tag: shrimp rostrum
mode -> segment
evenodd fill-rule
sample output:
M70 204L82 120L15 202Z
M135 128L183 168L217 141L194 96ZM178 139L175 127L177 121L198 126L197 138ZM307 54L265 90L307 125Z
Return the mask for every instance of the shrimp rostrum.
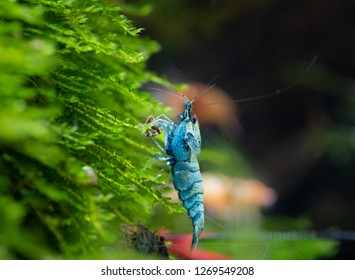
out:
M192 102L186 100L183 112L179 114L180 122L176 124L164 114L156 118L149 116L145 124L151 124L150 128L145 131L146 136L151 137L158 147L167 156L159 155L158 159L166 161L171 165L172 179L174 187L178 192L179 199L182 201L184 207L187 211L188 215L192 222L193 230L192 243L191 248L196 248L199 237L204 227L204 203L203 194L204 192L198 159L201 149L201 139L198 121L196 117L192 112ZM154 137L160 134L163 130L164 134L164 148Z

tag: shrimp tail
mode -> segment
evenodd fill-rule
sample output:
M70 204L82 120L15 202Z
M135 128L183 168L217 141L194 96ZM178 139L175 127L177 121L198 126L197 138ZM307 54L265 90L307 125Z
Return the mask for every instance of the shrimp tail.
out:
M190 251L196 248L198 243L198 239L200 235L203 230L204 226L204 212L199 212L196 216L192 218L193 230L192 242Z

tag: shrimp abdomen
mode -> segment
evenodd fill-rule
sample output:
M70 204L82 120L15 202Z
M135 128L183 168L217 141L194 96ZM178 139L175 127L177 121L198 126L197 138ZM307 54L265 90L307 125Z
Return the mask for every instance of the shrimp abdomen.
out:
M182 202L185 209L187 210L189 218L191 219L193 227L193 232L192 247L196 247L198 242L198 238L204 227L204 201L203 196L204 190L202 182L202 177L200 172L199 165L197 161L190 162L179 162L175 163L172 167L173 183L175 188L178 192L179 198Z

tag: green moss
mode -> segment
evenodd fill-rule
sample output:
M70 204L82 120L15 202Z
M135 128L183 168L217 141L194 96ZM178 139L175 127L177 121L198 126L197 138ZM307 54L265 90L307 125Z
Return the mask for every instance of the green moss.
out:
M156 42L138 36L143 30L134 27L121 10L119 1L68 1L38 0L18 1L2 0L0 4L0 211L0 258L91 258L120 258L119 250L112 250L120 233L120 223L145 221L150 214L153 204L159 203L171 211L176 207L165 199L156 187L164 178L156 178L154 168L148 171L143 168L154 150L148 149L141 134L135 127L149 115L162 113L164 108L138 89L144 82L161 80L146 70L145 63L149 56L160 48Z

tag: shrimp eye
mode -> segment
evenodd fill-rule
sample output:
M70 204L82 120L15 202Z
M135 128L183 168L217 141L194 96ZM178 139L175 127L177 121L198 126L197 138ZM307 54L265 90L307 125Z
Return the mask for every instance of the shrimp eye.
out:
M196 115L194 115L190 118L193 123L196 123L197 119Z

